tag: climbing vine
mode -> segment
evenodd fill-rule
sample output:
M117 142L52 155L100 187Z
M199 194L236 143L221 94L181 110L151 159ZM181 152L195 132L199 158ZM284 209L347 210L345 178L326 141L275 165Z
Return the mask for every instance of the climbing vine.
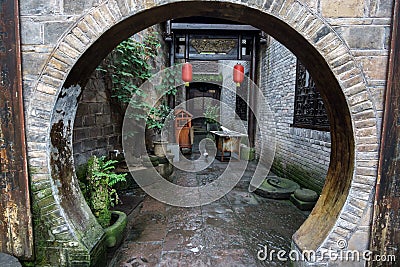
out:
M105 60L102 66L97 69L104 72L111 77L112 85L112 97L116 98L122 106L126 107L131 101L133 95L137 95L141 96L145 93L140 89L140 85L147 79L151 77L153 68L151 63L158 56L158 48L161 46L157 38L157 32L148 32L141 42L133 38L129 38L121 42L110 54ZM146 108L145 103L130 103L136 105L139 105L138 108Z
M158 51L161 45L158 39L158 33L154 31L149 31L141 41L131 38L125 40L119 44L105 60L103 66L97 69L104 72L111 77L112 84L111 96L117 100L123 111L125 110L128 104L134 109L145 110L150 115L145 118L149 129L153 129L157 132L163 127L165 119L168 115L170 110L165 99L162 99L158 105L154 107L149 106L145 101L139 101L147 95L140 87L143 82L152 76L153 67L152 64L158 55ZM176 94L177 90L175 85L177 81L177 74L175 69L166 69L163 73L162 82L155 89L166 96ZM133 114L139 119L143 119L140 112Z

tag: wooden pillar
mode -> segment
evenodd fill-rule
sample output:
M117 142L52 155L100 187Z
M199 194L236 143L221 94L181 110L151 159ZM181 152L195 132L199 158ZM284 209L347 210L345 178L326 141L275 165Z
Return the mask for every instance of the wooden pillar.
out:
M400 6L399 1L394 1L394 7L391 40L391 48L389 58L389 64L383 124L378 172L378 179L376 188L376 192L370 248L374 255L381 256L395 255L397 261L400 260L400 113L400 36L398 31L400 30L400 22L399 18L400 10ZM385 262L369 262L370 266L393 266L394 262L387 261Z
M2 0L0 7L0 110L0 252L11 254L21 259L30 259L33 254L33 241L28 180L27 170L26 149L24 122L24 113L22 95L21 61L20 46L18 0Z
M255 84L257 84L256 74L257 66L257 46L256 41L257 43L257 38L258 37L254 36L252 42L251 64L250 71L250 78L252 82L251 83L249 87L249 102L250 106L255 107L256 107L257 103L256 96L257 95L255 92L256 88L254 88ZM250 148L255 146L255 140L256 130L257 124L255 115L249 107L248 112L248 134Z

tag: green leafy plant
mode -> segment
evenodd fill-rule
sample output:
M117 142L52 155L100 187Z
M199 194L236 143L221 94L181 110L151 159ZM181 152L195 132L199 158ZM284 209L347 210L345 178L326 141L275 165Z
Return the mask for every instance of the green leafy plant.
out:
M218 106L207 106L207 107L204 113L204 116L206 120L206 123L214 123L219 124L218 119L220 111Z
M180 70L176 68L168 68L163 71L162 75L162 79L160 84L156 86L156 90L164 95L168 96L169 95L176 95L177 91L177 89L176 85L180 83L181 82L180 77L181 77Z
M171 108L164 102L166 101L161 101L163 102L159 105L155 107L150 108L149 114L146 121L146 125L148 129L153 129L156 134L158 135L162 132L161 131L165 124L165 121L169 115L171 111Z
M149 31L144 37L142 41L131 38L122 41L110 54L105 60L102 66L97 69L104 72L111 76L112 84L112 97L116 98L123 107L124 109L128 103L132 104L140 108L147 108L146 103L144 102L140 102L132 103L132 96L136 95L142 96L146 94L140 89L140 85L147 79L151 77L153 68L151 62L157 57L159 47L161 46L157 36L158 33Z
M85 194L86 199L88 204L101 226L106 227L109 225L111 218L111 213L110 208L119 202L117 191L113 188L117 183L126 181L126 174L117 174L114 172L116 160L106 160L105 156L101 157L92 156L88 161L87 166L86 180L82 183L86 185L82 190Z

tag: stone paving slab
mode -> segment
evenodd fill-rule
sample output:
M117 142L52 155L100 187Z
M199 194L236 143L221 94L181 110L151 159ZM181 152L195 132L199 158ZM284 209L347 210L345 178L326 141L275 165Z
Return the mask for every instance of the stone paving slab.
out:
M0 266L3 267L20 267L22 266L18 260L18 259L13 256L4 253L0 253Z
M265 199L247 190L250 177L244 177L241 181L247 181L247 186L236 187L223 197L215 202L198 207L188 208L168 206L152 198L147 196L134 216L125 241L115 255L111 266L122 266L126 267L137 266L289 266L289 262L280 262L276 259L261 261L257 258L257 252L264 246L277 250L283 249L289 252L292 234L299 228L306 218L306 214L298 210L290 201ZM175 180L187 185L200 185L207 180L206 171L202 171L200 180L198 175L179 173ZM220 166L213 169L211 176L215 177L215 170L224 171Z

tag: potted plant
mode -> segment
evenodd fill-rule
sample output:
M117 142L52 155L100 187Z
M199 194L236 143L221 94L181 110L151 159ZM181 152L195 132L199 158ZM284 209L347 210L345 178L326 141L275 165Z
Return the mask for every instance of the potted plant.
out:
M167 104L163 101L160 105L150 108L149 114L147 118L146 125L148 129L152 129L155 134L155 140L153 141L154 147L154 153L156 156L163 157L165 156L167 149L167 145L166 136L163 136L162 130L165 125L165 120L169 115L171 110Z
M207 106L207 107L204 113L205 121L207 129L207 132L214 131L218 131L220 126L220 124L218 120L219 116L219 107L217 106Z
M112 211L109 209L119 202L118 194L114 186L119 182L126 182L126 173L122 173L118 174L113 172L115 168L114 164L118 162L115 160L106 160L105 156L101 157L92 156L88 161L87 165L86 178L85 182L86 186L83 191L88 204L100 225L105 229L105 240L107 247L113 247L122 240L122 235L127 223L127 218L125 213L118 211Z

